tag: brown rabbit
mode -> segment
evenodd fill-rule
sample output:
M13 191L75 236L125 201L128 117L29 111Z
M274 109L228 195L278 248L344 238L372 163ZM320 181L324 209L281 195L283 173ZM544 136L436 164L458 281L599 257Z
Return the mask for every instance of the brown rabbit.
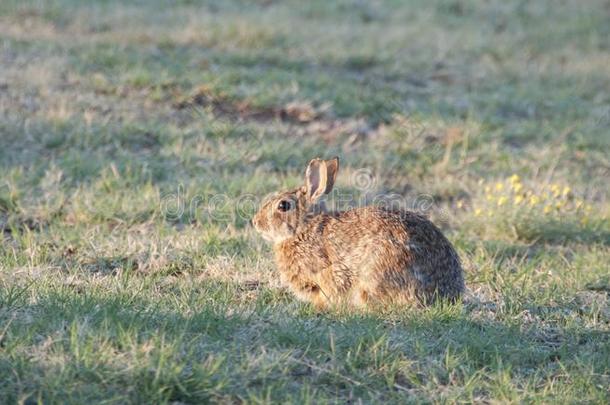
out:
M338 170L339 161L337 157L330 160L313 159L307 167L304 186L276 194L263 205L252 221L255 228L266 240L273 241L275 256L282 280L300 299L313 303L319 309L342 303L355 306L365 306L371 303L429 303L440 297L452 301L460 297L464 289L463 273L458 256L450 243L436 226L423 216L413 212L371 206L339 212L327 212L316 210L316 201L332 190Z

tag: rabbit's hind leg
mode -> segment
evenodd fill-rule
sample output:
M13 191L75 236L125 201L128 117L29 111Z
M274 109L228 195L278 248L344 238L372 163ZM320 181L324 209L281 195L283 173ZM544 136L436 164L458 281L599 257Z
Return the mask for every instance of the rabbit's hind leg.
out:
M356 288L353 292L351 298L351 303L354 307L359 308L365 308L370 305L371 300L371 296L370 292L366 289L362 288Z
M292 285L292 288L296 296L303 301L311 303L318 310L322 310L328 307L328 299L324 293L318 285L310 282L304 282L298 285Z

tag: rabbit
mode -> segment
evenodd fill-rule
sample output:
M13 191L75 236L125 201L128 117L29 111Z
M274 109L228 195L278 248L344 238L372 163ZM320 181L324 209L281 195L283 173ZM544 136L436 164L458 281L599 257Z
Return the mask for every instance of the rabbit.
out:
M424 216L414 212L370 206L335 212L316 208L321 197L332 191L339 167L339 158L335 157L329 160L312 159L305 172L305 184L301 187L275 194L264 203L252 219L252 224L265 240L272 242L281 282L289 288L299 299L310 303L320 310L341 304L358 308L387 303L426 305L440 298L452 302L460 299L465 287L460 259L451 244L436 226Z

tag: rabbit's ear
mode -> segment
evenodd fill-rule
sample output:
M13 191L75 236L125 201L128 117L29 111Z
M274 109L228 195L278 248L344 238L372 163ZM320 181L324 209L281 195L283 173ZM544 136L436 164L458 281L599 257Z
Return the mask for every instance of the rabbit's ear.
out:
M332 191L336 178L339 166L339 160L338 156L324 162L326 164L327 172L327 179L326 188L324 194L328 194Z
M305 181L308 202L312 203L321 197L326 191L328 175L327 174L327 167L326 163L318 158L311 160L306 170Z

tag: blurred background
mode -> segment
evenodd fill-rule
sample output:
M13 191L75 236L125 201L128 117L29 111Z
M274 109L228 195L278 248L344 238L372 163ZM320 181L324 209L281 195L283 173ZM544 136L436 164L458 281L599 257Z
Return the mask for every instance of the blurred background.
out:
M0 1L0 337L10 348L0 351L0 396L16 401L28 398L133 401L401 401L407 398L437 401L604 401L608 399L610 232L610 3L606 0L513 1L479 0L425 1L222 1L4 0ZM270 249L247 224L261 199L268 193L301 184L304 168L311 157L341 156L337 190L360 203L379 196L400 196L406 207L425 211L455 243L466 268L469 294L463 308L366 319L331 315L318 318L279 287Z

